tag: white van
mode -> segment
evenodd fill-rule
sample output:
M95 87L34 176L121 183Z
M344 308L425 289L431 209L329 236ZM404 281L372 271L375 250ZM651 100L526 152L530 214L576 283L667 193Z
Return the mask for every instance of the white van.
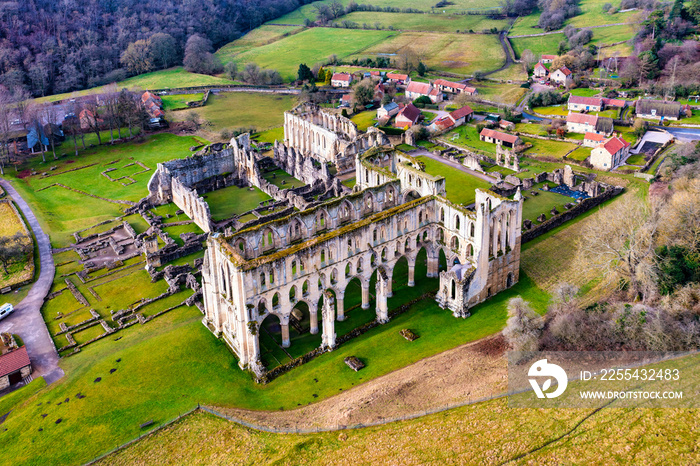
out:
M10 315L14 310L12 304L7 303L0 306L0 320Z

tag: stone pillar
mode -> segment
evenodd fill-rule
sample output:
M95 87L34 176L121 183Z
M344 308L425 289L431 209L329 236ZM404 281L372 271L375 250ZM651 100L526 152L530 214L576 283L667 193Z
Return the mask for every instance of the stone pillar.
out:
M365 285L364 281L362 284L362 309L369 309L370 305L369 300L370 296L369 295L369 283L368 281Z
M431 278L436 278L439 274L439 255L434 257L428 257L427 262L427 276Z
M286 348L290 347L289 324L289 316L280 318L282 341L282 347Z
M346 317L345 318L344 311L344 295L337 295L336 298L336 302L337 320L340 321L344 321Z
M313 334L317 334L319 330L318 327L318 309L315 307L311 307L309 308L310 318L310 333Z
M322 348L332 349L335 347L336 335L334 328L335 317L334 304L334 299L331 293L325 293L324 298L322 312L322 322L323 326L322 343Z
M408 286L411 287L415 286L414 276L415 274L415 264L409 264L408 275Z
M386 281L386 297L390 299L393 295L393 283L392 276L388 276L388 277Z
M377 321L381 323L387 323L389 320L388 316L387 293L387 288L388 278L384 278L382 274L378 273L377 279L376 290L376 311Z

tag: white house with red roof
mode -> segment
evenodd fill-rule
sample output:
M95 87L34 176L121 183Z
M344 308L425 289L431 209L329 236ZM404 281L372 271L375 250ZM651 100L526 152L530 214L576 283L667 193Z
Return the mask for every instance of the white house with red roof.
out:
M447 115L434 121L430 127L431 130L440 132L445 131L451 128L461 126L472 119L474 113L470 106L464 106L459 109L452 111Z
M442 101L442 93L440 90L428 83L412 81L407 86L405 92L406 98L412 101L420 97L425 96L429 98L434 103L438 103Z
M608 171L617 167L625 161L629 153L630 143L619 136L613 136L595 147L591 152L590 163L596 169Z
M571 70L570 70L565 66L558 69L550 74L550 80L558 84L565 86L573 82L573 74Z
M411 103L402 108L396 116L394 126L399 128L410 127L416 124L421 115L421 111Z
M410 78L407 74L393 73L387 73L386 76L387 80L388 80L396 84L404 84L410 82Z
M604 106L602 98L596 97L589 97L570 95L567 104L568 110L573 111L592 111L597 112L602 111Z
M331 81L331 87L350 87L353 80L353 75L346 73L333 73Z
M483 128L480 134L480 140L490 143L494 143L500 145L510 148L514 147L520 142L520 138L518 136L486 128Z
M438 90L449 93L456 94L464 93L468 95L476 95L477 93L476 88L468 86L463 83L453 82L442 79L436 79L433 84Z
M586 132L584 136L583 142L583 146L590 147L595 147L601 143L605 140L605 136L602 134L598 134L591 132Z
M548 63L552 63L554 59L558 58L558 56L556 55L542 55L540 60L541 62L546 64Z
M533 76L536 78L544 78L549 74L549 70L546 68L542 62L537 62L535 66L534 65Z

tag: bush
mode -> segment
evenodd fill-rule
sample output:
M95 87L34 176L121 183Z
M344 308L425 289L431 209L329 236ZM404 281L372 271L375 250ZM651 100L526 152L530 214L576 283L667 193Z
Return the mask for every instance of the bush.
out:
M425 96L420 96L422 97L419 97L413 101L413 104L417 106L421 104L423 105L427 105L432 104L432 102L429 97Z

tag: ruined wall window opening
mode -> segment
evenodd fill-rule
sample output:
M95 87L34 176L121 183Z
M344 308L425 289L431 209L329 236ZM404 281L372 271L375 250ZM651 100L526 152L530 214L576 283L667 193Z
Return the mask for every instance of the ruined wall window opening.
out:
M455 218L455 227L458 231L460 229L461 219L459 215L458 214Z
M270 284L274 284L274 270L272 271L270 271L269 278L269 282Z
M346 278L350 276L352 272L351 268L351 264L349 262L346 266L345 271L345 276Z
M470 236L473 237L475 236L475 227L473 223L470 226Z
M440 215L440 221L444 223L445 219L445 213L444 208L441 208Z
M297 266L296 261L292 261L291 266L292 275L295 275L297 272Z
M302 295L304 296L308 296L309 292L309 283L307 279L303 284L302 287Z
M454 280L455 279L451 280L451 299L455 299L456 295L456 284Z
M290 289L289 294L289 298L292 303L296 301L296 286L292 286Z
M321 250L321 256L320 254L321 261L323 264L326 260L326 255L325 250Z
M280 303L280 298L279 293L275 293L273 296L272 301L272 305L273 309L275 309L279 307Z
M265 286L265 275L263 271L261 274L260 272L260 286Z

